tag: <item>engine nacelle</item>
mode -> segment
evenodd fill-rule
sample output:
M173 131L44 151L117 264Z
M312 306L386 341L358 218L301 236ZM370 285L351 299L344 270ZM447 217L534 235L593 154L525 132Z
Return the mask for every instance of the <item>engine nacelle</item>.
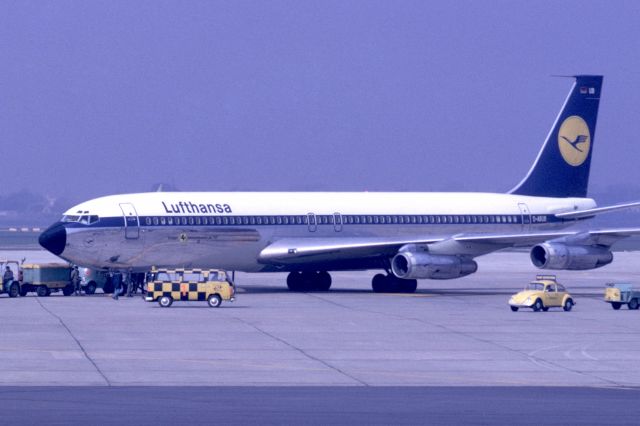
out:
M546 242L533 247L530 253L531 260L534 265L541 269L570 270L586 270L598 268L607 265L613 261L613 254L607 247L599 246L572 246L559 243L552 243Z
M435 255L427 253L421 253L410 251L402 251L394 256L391 263L392 271L397 278L408 279L452 279L462 277L473 273L477 271L477 264L474 260L451 255Z

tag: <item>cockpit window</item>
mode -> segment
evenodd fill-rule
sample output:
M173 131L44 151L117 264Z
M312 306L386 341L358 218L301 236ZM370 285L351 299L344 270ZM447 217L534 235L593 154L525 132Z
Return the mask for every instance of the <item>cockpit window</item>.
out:
M61 222L79 222L81 217L82 216L74 215L66 215L62 218Z
M95 223L99 221L99 216L95 215L81 215L83 216L75 215L66 215L62 218L61 222L70 223L75 222L83 224L88 225Z

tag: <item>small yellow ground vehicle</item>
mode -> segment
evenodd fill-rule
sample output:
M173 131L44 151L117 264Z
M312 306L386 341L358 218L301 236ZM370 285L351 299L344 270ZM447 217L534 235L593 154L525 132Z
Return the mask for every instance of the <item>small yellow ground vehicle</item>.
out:
M516 312L520 308L531 308L536 312L541 310L546 311L551 307L561 307L566 311L570 311L575 303L572 297L561 284L557 283L555 275L537 275L535 281L528 284L524 290L514 295L510 298L509 303L512 311Z
M189 301L207 301L210 307L219 307L223 300L233 302L235 294L234 284L229 278L225 271L215 270L189 269L153 269L151 281L147 283L146 301L157 301L161 307L170 307L174 300Z
M614 310L619 310L622 305L626 304L629 310L637 310L640 306L640 291L634 290L632 284L624 283L608 283L606 286L604 297L605 302L609 302Z

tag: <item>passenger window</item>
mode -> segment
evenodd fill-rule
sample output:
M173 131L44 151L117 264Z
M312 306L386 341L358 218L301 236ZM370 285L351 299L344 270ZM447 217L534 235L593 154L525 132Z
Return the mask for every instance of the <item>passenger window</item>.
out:
M160 217L160 224L162 225L166 225L166 217L162 216L164 217Z
M169 225L173 225L173 217L168 217L167 220L167 224Z
M225 216L225 217L222 218L222 221L224 225L228 225L229 223L229 218Z
M254 216L250 216L249 219L249 224L251 225L255 225L255 218Z
M196 272L185 272L183 275L183 281L188 282L199 282L201 278L201 274Z
M289 224L289 220L288 216L285 216L281 219L283 219L282 221L284 225L288 225Z
M152 219L150 217L146 217L145 220L146 225L149 225L149 227L152 223Z
M158 217L153 217L153 225L157 226L159 224L159 220Z

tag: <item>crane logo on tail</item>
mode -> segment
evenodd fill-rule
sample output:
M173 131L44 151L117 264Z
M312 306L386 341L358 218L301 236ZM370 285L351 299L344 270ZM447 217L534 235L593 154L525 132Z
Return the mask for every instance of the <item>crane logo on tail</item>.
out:
M579 166L584 163L588 156L591 144L590 133L587 123L580 117L575 115L567 118L563 121L558 133L558 142L561 155L568 164L572 166Z

